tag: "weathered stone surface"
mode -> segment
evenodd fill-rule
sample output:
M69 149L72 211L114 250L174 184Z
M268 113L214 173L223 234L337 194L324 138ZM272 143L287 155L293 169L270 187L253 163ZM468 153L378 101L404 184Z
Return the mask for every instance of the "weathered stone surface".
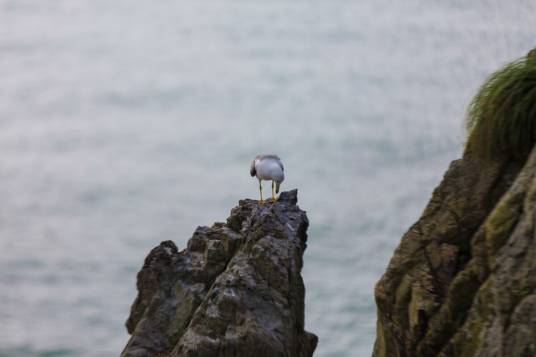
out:
M387 271L376 286L375 295L378 308L377 337L373 356L409 356L413 357L444 356L484 356L489 357L536 356L536 245L535 230L536 208L536 151L532 152L526 163L485 161L473 158L469 152L460 160L453 162L418 222L404 235L389 264Z
M198 227L189 241L185 250L178 252L173 242L167 240L152 250L146 259L137 281L138 294L126 324L128 332L132 335L122 353L122 357L162 356L193 357L243 356L268 357L312 357L318 338L304 330L304 286L301 274L303 253L306 247L308 220L305 212L297 206L297 190L282 193L277 203L261 205L252 200L242 200L232 211L226 223L217 223L210 227Z

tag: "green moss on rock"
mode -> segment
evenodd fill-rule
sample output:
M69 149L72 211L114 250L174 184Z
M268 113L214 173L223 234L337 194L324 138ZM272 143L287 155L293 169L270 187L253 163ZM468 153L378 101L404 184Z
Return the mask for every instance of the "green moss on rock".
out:
M499 249L504 245L508 238L511 231L515 225L519 217L519 208L511 200L505 199L499 202L486 221L484 225L486 244L489 256L489 260L488 262L489 266L493 266L495 260L495 256Z

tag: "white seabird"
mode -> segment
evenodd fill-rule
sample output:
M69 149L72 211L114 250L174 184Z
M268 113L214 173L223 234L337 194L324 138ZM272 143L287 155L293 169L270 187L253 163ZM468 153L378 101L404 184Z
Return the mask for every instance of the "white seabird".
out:
M280 185L284 180L284 168L280 158L276 155L257 155L251 164L250 173L252 177L256 176L259 181L260 201L261 205L263 203L262 192L262 187L261 180L272 181L272 202L276 202L275 194L278 193ZM275 193L274 192L274 182L275 184Z

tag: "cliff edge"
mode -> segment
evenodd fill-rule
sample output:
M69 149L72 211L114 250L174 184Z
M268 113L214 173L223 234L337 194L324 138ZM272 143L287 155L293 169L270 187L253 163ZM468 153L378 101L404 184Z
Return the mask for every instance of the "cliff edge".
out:
M463 158L452 163L420 218L403 237L390 262L387 270L376 286L375 295L378 309L377 336L373 356L427 357L434 356L484 356L489 357L536 356L536 150L524 161L480 159L467 151Z
M305 289L301 275L303 253L306 247L308 220L305 212L297 206L297 190L281 193L279 200L273 204L258 205L258 201L242 200L232 211L226 223L216 223L211 227L198 227L184 250L179 252L173 241L165 241L151 251L137 277L138 295L132 306L130 315L126 323L128 332L132 335L121 355L125 357L159 356L192 357L229 357L234 356L279 357L311 357L316 347L318 337L304 330L304 301Z

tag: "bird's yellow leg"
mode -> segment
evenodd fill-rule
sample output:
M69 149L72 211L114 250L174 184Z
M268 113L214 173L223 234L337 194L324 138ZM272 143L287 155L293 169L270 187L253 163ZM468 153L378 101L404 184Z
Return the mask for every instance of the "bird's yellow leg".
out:
M262 185L260 179L259 181L259 187L260 195L260 199L259 203L262 204L264 203L262 196Z
M271 200L272 202L276 202L277 201L275 197L275 191L274 182L272 179L272 196Z

